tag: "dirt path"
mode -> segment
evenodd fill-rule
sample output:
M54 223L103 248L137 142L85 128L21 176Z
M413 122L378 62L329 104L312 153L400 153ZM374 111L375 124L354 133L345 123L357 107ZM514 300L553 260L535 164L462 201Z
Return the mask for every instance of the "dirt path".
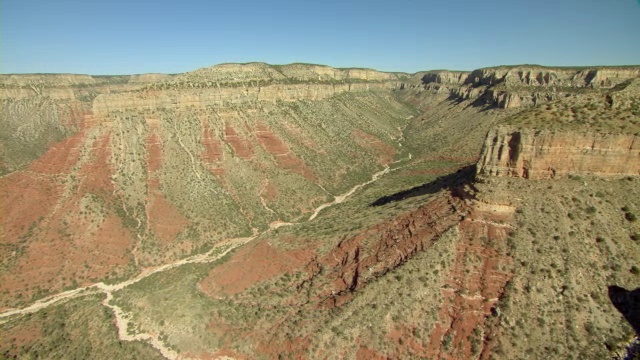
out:
M384 169L378 172L374 173L369 181L356 185L347 192L343 194L335 196L333 201L323 204L316 208L314 212L307 221L311 221L315 219L322 210L331 206L342 203L345 200L352 195L358 190L376 181L386 174L392 171L395 171L403 167L398 167L392 168L386 164ZM409 161L413 158L410 152L406 158L400 159L395 161L390 164L391 165L399 163L403 161ZM402 146L401 141L398 145Z
M335 196L333 201L328 203L323 204L316 208L314 212L307 221L311 221L315 219L322 210L331 206L341 203L349 197L359 189L376 181L382 176L392 170L389 166L385 166L385 168L377 173L373 174L372 178L368 181L354 186L347 192L341 195Z
M269 211L271 213L277 217L277 216L276 212L269 207L266 201L263 196L263 194L267 188L269 184L269 180L266 177L262 183L261 188L258 194L261 203L265 210Z
M112 292L106 292L107 296L102 302L103 305L111 309L115 316L115 324L118 330L118 336L121 340L128 341L136 341L136 340L148 342L153 347L160 351L165 358L173 360L178 358L179 354L173 350L167 347L157 338L147 333L143 333L132 335L128 334L129 323L130 325L129 316L119 307L110 303L113 298Z

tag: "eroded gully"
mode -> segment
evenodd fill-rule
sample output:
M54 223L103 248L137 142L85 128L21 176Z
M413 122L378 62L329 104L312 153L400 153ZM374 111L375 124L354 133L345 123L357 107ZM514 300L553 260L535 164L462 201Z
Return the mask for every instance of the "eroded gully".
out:
M275 221L270 224L268 229L262 232L258 232L249 237L228 239L224 240L205 253L188 257L169 264L143 270L140 274L133 278L119 283L110 285L101 282L67 291L43 298L24 308L18 309L11 309L0 313L0 324L6 323L12 316L20 316L33 313L64 301L93 294L102 293L106 295L101 304L107 307L114 313L115 321L119 338L124 341L145 341L161 352L164 357L172 360L178 358L179 354L167 346L154 335L147 333L130 334L128 330L131 316L119 306L112 303L113 297L113 292L123 289L140 281L154 274L166 271L188 264L213 262L221 258L234 249L247 243L280 227L296 225L302 222L289 222ZM370 180L356 185L343 194L335 196L333 200L317 207L312 214L306 221L313 221L321 211L329 207L342 203L360 189L378 180L385 175L404 166L390 167L392 165L411 160L413 155L409 153L407 157L393 162L371 176ZM398 143L401 148L402 145L404 128L402 128Z

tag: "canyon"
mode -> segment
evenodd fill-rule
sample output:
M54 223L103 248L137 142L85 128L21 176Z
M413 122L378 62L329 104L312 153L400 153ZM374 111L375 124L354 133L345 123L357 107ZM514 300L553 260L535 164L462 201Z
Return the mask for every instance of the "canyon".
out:
M9 358L76 356L190 359L233 358L431 358L435 359L590 358L620 359L634 354L635 328L622 314L620 298L609 299L610 286L631 290L640 287L640 225L635 216L640 213L640 66L577 68L556 68L533 65L504 66L467 71L435 71L405 74L307 64L274 65L252 63L219 65L175 75L94 76L65 74L1 75L2 128L0 140L1 252L0 281L0 354Z

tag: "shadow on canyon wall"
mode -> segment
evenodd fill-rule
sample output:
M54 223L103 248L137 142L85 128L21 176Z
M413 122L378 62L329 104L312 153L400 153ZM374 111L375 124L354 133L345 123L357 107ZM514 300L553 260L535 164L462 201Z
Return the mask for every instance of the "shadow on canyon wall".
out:
M414 197L430 194L434 194L442 190L446 189L457 192L457 188L464 185L472 185L476 172L476 165L474 164L459 169L453 173L439 177L433 181L405 190L379 198L370 204L369 207L375 207L380 206Z
M610 300L614 306L623 316L633 328L637 335L640 335L640 287L633 290L627 290L618 286L613 285L608 287L608 293Z

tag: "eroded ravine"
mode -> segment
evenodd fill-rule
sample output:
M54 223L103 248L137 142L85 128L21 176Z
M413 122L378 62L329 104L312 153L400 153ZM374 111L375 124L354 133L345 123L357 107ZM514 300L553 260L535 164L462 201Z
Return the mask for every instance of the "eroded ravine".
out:
M236 248L272 231L281 227L301 224L297 222L292 223L280 221L273 221L268 229L262 232L254 233L251 237L228 239L220 242L209 251L203 254L194 255L172 263L153 268L147 268L134 278L112 285L101 282L67 291L43 298L24 308L18 309L11 309L0 313L0 324L7 322L10 317L30 314L65 301L97 293L102 293L106 296L102 303L114 313L115 321L119 338L125 341L145 341L158 350L166 359L177 359L180 354L168 347L153 334L145 333L129 334L128 330L131 316L118 306L112 303L114 292L123 289L140 281L154 274L167 271L188 264L214 262ZM372 175L370 180L353 186L350 190L340 195L335 196L333 200L317 207L307 221L313 221L323 209L342 203L360 189L378 180L385 175L402 167L398 166L393 168L388 166L411 160L413 154L408 154L407 158L397 160ZM399 145L401 146L404 137L399 137Z

